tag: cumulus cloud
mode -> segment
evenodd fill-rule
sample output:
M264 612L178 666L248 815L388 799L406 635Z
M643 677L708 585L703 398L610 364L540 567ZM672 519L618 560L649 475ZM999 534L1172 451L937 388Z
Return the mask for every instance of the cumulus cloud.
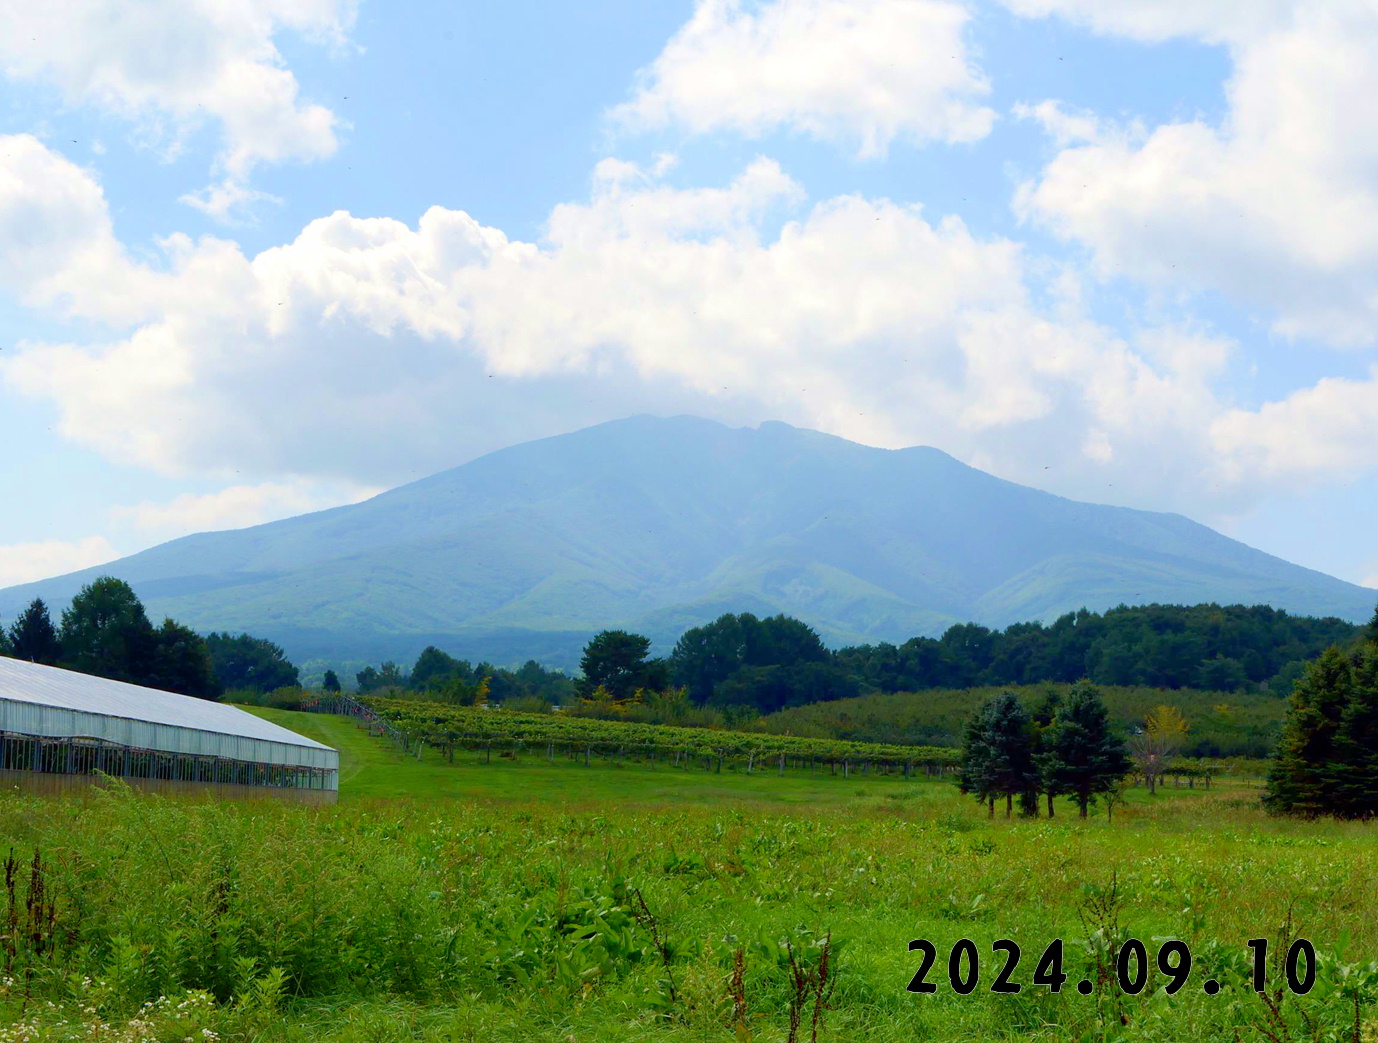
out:
M1373 447L1378 437L1378 366L1374 366L1366 380L1328 378L1253 411L1231 410L1219 417L1212 426L1212 435L1233 470L1264 474L1279 482L1304 482L1318 475L1349 479L1373 468Z
M632 98L611 112L615 124L631 128L682 127L696 134L725 129L754 137L782 128L856 148L863 158L883 155L893 140L969 142L986 136L995 114L981 103L990 86L971 58L963 33L970 15L963 5L945 0L777 0L757 5L731 0L700 0L692 16L641 76L642 83Z
M382 488L313 481L273 482L252 485L236 485L208 494L183 494L166 503L146 502L131 506L117 506L110 511L111 521L131 525L141 533L161 539L168 539L190 533L240 528L362 500L381 492Z
M111 561L118 557L117 552L104 537L95 536L71 542L53 540L20 544L0 545L0 588L64 574Z
M1213 428L1225 413L1213 389L1235 350L1231 341L1190 325L1154 327L1120 338L1087 316L1076 270L1045 271L1010 240L977 236L955 217L930 220L920 207L850 195L812 202L776 163L760 158L722 188L674 189L650 170L616 160L599 164L589 200L555 207L541 242L519 242L457 210L432 207L415 224L336 213L312 222L292 241L249 258L226 239L168 239L165 265L154 271L111 246L99 220L68 237L66 254L85 267L80 281L50 256L43 236L20 237L1 251L10 288L29 299L59 300L35 287L61 285L84 314L122 320L133 309L146 317L103 342L26 344L0 365L0 379L11 389L55 403L64 435L114 458L176 474L256 473L380 485L430 472L499 446L634 412L683 410L746 423L773 417L879 445L936 444L996 473L1081 496L1155 505L1215 502L1236 507L1275 472L1259 455L1250 413ZM0 229L54 183L90 178L50 152L46 171L25 142L30 177L0 180ZM152 522L233 509L259 494L242 491L143 512ZM81 296L81 283L129 286L128 297ZM100 211L99 191L92 183L68 196ZM1239 462L1232 472L1221 466L1221 450Z
M1378 107L1378 7L1354 0L1322 0L1309 4L1159 1L1092 4L1081 0L1008 0L1023 13L1060 13L1100 29L1148 40L1183 35L1225 44L1233 55L1234 69L1227 87L1229 114L1219 126L1200 120L1149 127L1092 121L1048 103L1022 110L1042 121L1061 148L1038 178L1021 187L1015 202L1019 214L1089 248L1095 269L1104 279L1122 276L1181 292L1215 289L1267 316L1277 334L1291 338L1315 338L1341 347L1378 344Z
M260 0L229 4L213 0L45 0L41 3L0 0L0 68L10 79L52 84L70 104L89 104L133 122L142 137L175 155L187 133L208 120L218 125L223 145L217 163L223 181L191 197L202 209L221 217L256 197L244 184L254 167L262 163L315 160L331 155L337 147L338 119L327 107L301 99L299 84L272 41L285 28L324 43L342 43L354 17L354 0Z

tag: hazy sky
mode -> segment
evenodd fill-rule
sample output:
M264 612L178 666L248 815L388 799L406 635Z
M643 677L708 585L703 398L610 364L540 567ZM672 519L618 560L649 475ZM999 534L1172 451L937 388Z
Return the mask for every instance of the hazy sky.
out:
M834 0L351 4L346 0L0 0L0 585L73 570L188 532L245 525L363 497L504 445L634 413L692 413L744 425L775 418L880 446L931 444L998 475L1080 499L1180 512L1292 560L1378 587L1378 7L1369 0Z

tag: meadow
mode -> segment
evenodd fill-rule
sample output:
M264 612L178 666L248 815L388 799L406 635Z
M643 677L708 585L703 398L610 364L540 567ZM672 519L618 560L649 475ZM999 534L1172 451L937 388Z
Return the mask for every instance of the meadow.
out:
M63 800L0 794L0 841L11 854L0 904L1 1040L523 1041L722 1040L1280 1040L1373 1038L1378 861L1370 825L1270 819L1257 808L1257 780L1220 778L1211 789L1131 790L1126 806L1083 822L1061 801L1055 819L993 820L949 781L920 777L694 770L529 757L406 755L337 716L254 711L342 749L341 800L335 807L139 797L118 787ZM1255 994L1248 984L1247 939L1308 937L1321 957L1315 988L1305 997ZM1110 952L1127 937L1142 938L1151 957L1169 937L1189 943L1195 961L1186 987L1170 996L1157 970L1137 996L1116 987ZM982 960L978 988L960 996L947 981L947 954L960 939L972 939ZM1003 938L1020 945L1019 994L989 991L1000 965L991 946ZM1062 992L1031 984L1039 955L1056 938L1066 941ZM905 991L920 962L907 944L922 937L936 946L931 995ZM1224 984L1214 997L1201 987L1208 975Z
M966 721L983 701L1005 691L1015 691L1027 707L1037 705L1048 691L1066 696L1072 686L1058 683L964 688L937 688L918 691L884 692L784 709L763 718L760 726L771 732L882 743L959 745ZM1191 757L1261 758L1269 755L1276 744L1287 708L1285 695L1263 691L1219 692L1186 688L1168 689L1143 686L1097 685L1114 722L1121 729L1141 726L1147 714L1161 704L1179 709L1191 724L1182 752Z

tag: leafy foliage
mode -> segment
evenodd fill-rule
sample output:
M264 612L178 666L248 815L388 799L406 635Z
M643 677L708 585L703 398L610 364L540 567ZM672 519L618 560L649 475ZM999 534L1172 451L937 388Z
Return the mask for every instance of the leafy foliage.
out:
M1232 691L1277 679L1291 664L1313 658L1330 644L1351 640L1359 629L1340 619L1296 616L1265 606L1186 606L1119 607L1101 614L1084 611L1066 614L1047 627L1035 622L1015 624L1000 632L970 623L952 627L939 639L915 638L899 646L884 644L849 647L836 652L836 661L869 687L888 692L938 688L1078 681L1084 677L1103 685L1202 689Z
M227 689L249 689L264 693L298 684L299 670L287 658L283 649L273 642L244 633L234 637L225 631L207 634L206 641L220 683Z
M651 640L643 636L620 630L603 630L585 646L580 662L582 676L576 687L579 695L588 699L599 689L603 689L615 700L626 700L638 689L660 690L668 686L668 673L662 661L648 658Z
M528 714L377 697L366 700L369 707L409 737L439 746L482 749L493 744L509 747L528 746L534 751L578 755L587 751L602 755L671 756L678 754L712 759L720 768L723 761L743 766L782 756L826 763L877 764L898 767L915 764L950 765L957 761L957 750L855 742L600 720L564 714Z

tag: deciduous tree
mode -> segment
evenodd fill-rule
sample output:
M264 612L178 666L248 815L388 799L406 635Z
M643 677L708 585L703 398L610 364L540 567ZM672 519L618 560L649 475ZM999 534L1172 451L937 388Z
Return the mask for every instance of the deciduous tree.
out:
M140 684L151 672L155 642L153 628L138 597L126 581L104 575L83 587L63 613L59 638L64 662L81 672Z

